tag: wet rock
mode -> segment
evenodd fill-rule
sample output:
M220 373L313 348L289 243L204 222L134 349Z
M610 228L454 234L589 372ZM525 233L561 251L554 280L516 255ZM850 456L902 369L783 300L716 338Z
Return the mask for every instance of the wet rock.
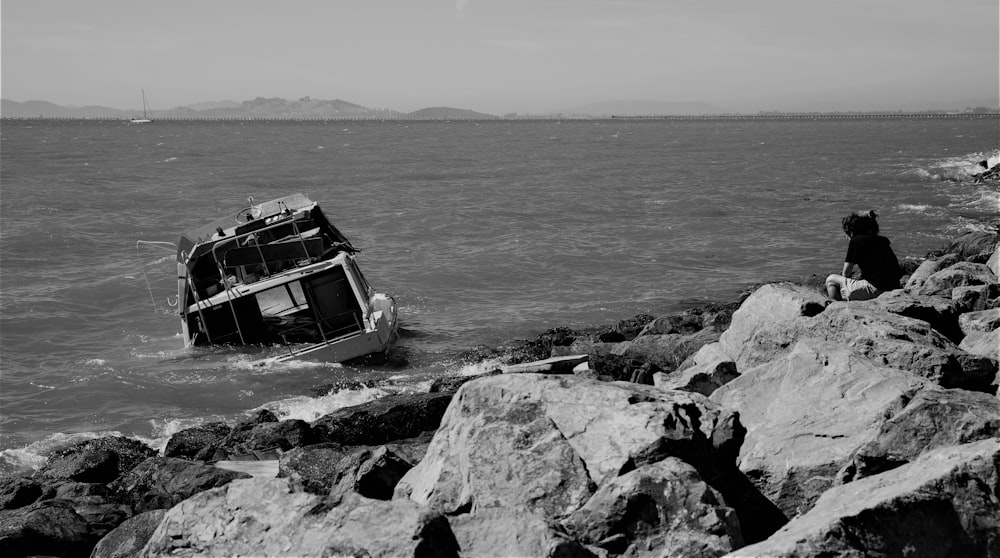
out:
M43 489L41 484L35 480L26 477L16 476L0 478L0 509L14 509L26 506L33 503L41 497Z
M735 551L729 556L738 557L815 558L833 556L1000 556L1000 510L996 495L1000 493L997 464L1000 460L1000 441L994 439L937 449L906 465L885 473L833 488L824 494L810 512L795 519L767 540Z
M432 383L428 391L431 393L443 393L454 394L463 384L476 378L500 374L504 372L498 368L482 374L466 376L451 376L436 378Z
M347 445L362 445L375 446L398 440L413 438L423 433L437 430L443 415L452 397L449 393L412 394L392 395L370 402L355 406L340 409L322 417L313 423L313 428L319 441L331 442Z
M95 533L85 519L75 512L70 503L60 500L47 500L16 509L0 510L0 555L11 557L20 556L42 556L77 557L86 558L103 533Z
M155 450L138 441L123 437L115 436L83 441L50 455L45 465L37 471L36 476L58 479L69 479L81 482L111 482L144 460L156 454Z
M221 422L212 422L179 431L170 438L164 450L164 456L188 459L193 459L205 448L217 444L231 433L232 428Z
M131 558L138 555L160 523L167 510L158 509L142 513L129 518L104 536L94 548L90 558Z
M110 485L109 489L122 501L128 504L135 514L155 509L166 509L195 494L216 487L224 485L236 479L250 477L245 474L221 469L202 463L175 458L153 457L143 462L121 478Z
M410 502L388 502L367 499L351 493L335 503L316 495L293 491L287 479L245 479L199 494L182 502L167 512L140 556L230 556L243 555L266 556L459 556L459 549L447 518Z
M613 353L623 356L627 361L654 365L661 370L671 371L677 369L683 361L700 349L704 345L715 342L719 339L719 333L712 329L703 329L695 333L687 335L675 334L653 335L645 335L621 344L614 348Z
M322 495L328 494L339 479L339 473L337 466L342 459L350 455L354 448L332 443L321 443L293 449L281 455L279 461L278 477L291 479L296 487L313 494Z
M613 479L598 489L588 501L561 522L582 542L600 547L613 554L660 556L720 556L744 544L735 512L726 506L721 497L701 479L695 469L679 459L668 457L661 461L643 466Z

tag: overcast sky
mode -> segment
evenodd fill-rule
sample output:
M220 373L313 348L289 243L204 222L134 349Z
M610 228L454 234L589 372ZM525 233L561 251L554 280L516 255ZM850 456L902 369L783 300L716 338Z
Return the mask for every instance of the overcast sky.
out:
M704 101L730 111L797 110L823 103L843 110L932 108L937 103L997 99L1000 80L1000 2L993 0L189 0L3 0L0 9L2 25L2 97L15 101L46 100L62 105L100 105L123 109L140 108L143 87L154 110L207 101L241 101L259 97L341 99L369 107L408 111L431 106L450 106L495 114L556 111L607 100Z

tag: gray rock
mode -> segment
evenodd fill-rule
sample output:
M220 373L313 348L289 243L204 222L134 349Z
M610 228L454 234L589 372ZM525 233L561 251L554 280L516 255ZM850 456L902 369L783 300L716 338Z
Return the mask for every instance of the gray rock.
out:
M973 355L981 356L996 361L1000 360L1000 329L996 329L990 332L972 332L960 343L959 348ZM994 387L1000 379L994 381Z
M453 395L449 393L423 393L388 396L368 403L340 409L324 416L313 423L313 428L319 441L339 443L345 445L364 445L373 446L416 437L424 433L436 431L443 415Z
M965 313L959 317L958 323L964 335L969 335L976 332L990 332L1000 328L1000 308L994 308L994 309Z
M734 362L726 360L721 360L702 365L696 365L670 373L658 373L654 375L654 385L664 389L675 389L699 393L706 396L710 395L717 389L735 379L739 376Z
M15 509L0 510L0 555L7 557L34 556L87 557L103 533L97 533L93 531L87 521L74 511L70 503L60 500L46 500Z
M35 476L71 480L90 483L97 482L104 483L111 482L144 460L156 454L155 450L136 440L118 436L112 436L80 442L50 455L45 465L39 469Z
M530 510L519 508L491 508L448 518L463 556L515 556L549 558L594 558L608 555L599 549L589 548L572 537L561 525Z
M965 313L997 308L1000 307L1000 283L993 283L986 285L963 286L954 288L951 294L951 298L953 306L958 313Z
M167 510L162 509L156 509L133 516L105 535L97 544L91 553L90 558L131 558L137 555L148 542L152 534L159 525Z
M155 457L146 460L120 479L109 485L109 489L123 501L129 504L135 513L158 509L170 508L186 498L203 491L226 484L235 479L250 477L249 475L221 469L202 463L175 458Z
M744 544L735 512L726 506L719 495L702 480L694 468L678 459L669 457L656 463L649 464L613 479L598 489L588 501L564 520L562 524L582 542L600 547L615 555L624 553L633 556L720 556Z
M458 557L459 548L446 517L427 510L411 502L389 502L366 499L353 493L336 502L309 493L292 491L289 479L255 479L235 480L225 486L201 493L180 503L168 511L139 556L233 556L242 555L265 556L425 556Z
M974 443L937 449L906 465L885 473L833 488L824 494L809 513L795 519L765 541L739 549L727 556L735 557L814 558L834 556L931 556L954 557L977 556L989 557L1000 556L1000 506L997 502L1000 486L997 463L1000 463L1000 440L992 438Z
M747 431L739 457L739 467L771 501L790 517L809 509L819 496L838 481L838 472L847 466L857 449L875 439L884 420L901 411L904 400L915 391L933 385L928 381L903 371L881 366L838 345L811 340L798 342L793 351L780 359L744 371L741 376L713 393L711 400L738 414Z
M29 478L17 476L0 478L0 509L14 509L26 506L33 503L41 497L42 493L42 485L38 482Z
M997 282L997 277L985 264L965 262L963 261L938 271L929 277L922 287L916 290L917 294L924 296L932 296L937 295L950 297L953 289L957 287L977 285L986 285Z
M164 450L164 457L173 457L189 459L193 459L203 450L213 444L217 445L231 433L232 428L221 422L213 422L182 430L171 436Z

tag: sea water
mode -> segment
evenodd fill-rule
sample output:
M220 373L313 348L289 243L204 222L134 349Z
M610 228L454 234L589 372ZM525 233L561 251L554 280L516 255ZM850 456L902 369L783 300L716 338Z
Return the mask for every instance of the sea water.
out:
M161 121L140 126L98 121L7 120L0 136L0 471L36 467L46 452L84 438L113 434L135 437L159 448L179 429L214 420L233 421L251 408L269 408L281 417L312 420L335 409L400 391L422 391L438 375L478 373L496 364L461 359L465 349L533 336L549 328L601 326L640 313L662 314L709 301L732 300L750 284L838 272L846 247L839 219L853 210L874 208L899 257L920 256L998 214L998 183L974 184L968 173L1000 146L1000 129L995 118L838 120L568 120L449 122L385 121L272 122L250 121ZM373 286L397 299L402 327L393 365L362 367L310 362L256 366L262 348L185 348L175 307L176 271L173 251L136 241L176 242L182 232L246 208L248 195L258 202L297 192L310 196L361 251L358 262Z

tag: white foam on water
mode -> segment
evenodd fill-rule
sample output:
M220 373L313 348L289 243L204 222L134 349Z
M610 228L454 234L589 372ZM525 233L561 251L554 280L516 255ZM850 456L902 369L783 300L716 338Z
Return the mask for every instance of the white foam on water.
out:
M297 396L267 403L257 408L271 410L281 420L297 419L312 422L327 414L342 408L363 404L391 394L398 393L403 390L397 387L384 386L334 391L319 397Z
M21 448L12 448L0 451L0 471L10 470L23 471L34 471L44 465L49 455L56 451L67 448L77 443L88 440L111 436L123 436L119 431L103 431L101 432L59 433L50 435L41 440L33 442Z

